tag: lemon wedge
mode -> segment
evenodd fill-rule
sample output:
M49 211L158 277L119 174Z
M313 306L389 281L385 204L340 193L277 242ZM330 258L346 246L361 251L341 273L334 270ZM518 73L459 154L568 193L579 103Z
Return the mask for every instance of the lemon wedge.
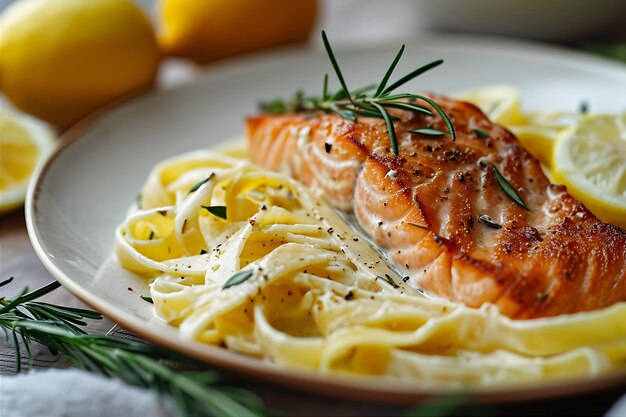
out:
M559 135L553 150L552 163L552 171L555 181L566 185L570 193L602 220L626 228L626 113L618 115L598 115L585 117L576 125L564 131Z
M43 123L29 116L12 111L2 107L0 113L0 213L4 213L23 204L29 180L37 165L41 161L51 152L55 145L55 137L51 129Z
M489 118L492 122L506 126L525 124L525 118L521 109L520 93L517 89L511 86L499 85L494 85L452 94L455 98L472 103L481 109Z

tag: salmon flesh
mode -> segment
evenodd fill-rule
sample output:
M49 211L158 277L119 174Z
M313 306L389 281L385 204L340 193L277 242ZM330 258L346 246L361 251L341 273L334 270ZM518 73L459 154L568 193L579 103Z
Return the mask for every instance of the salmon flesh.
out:
M512 318L527 319L598 309L626 299L626 231L601 221L569 194L564 186L551 184L537 160L524 149L512 133L491 121L474 105L437 96L437 102L453 122L457 138L453 142L450 135L430 136L407 132L413 129L427 127L446 132L444 120L434 111L432 115L397 110L395 125L400 155L393 154L385 122L381 119L361 118L354 123L335 114L317 113L263 114L249 118L246 126L251 160L272 170L286 173L310 187L320 190L332 206L355 216L362 229L389 255L389 259L414 285L430 293L477 308L487 303L496 304L502 313ZM513 201L498 182L495 166L527 205L529 211Z

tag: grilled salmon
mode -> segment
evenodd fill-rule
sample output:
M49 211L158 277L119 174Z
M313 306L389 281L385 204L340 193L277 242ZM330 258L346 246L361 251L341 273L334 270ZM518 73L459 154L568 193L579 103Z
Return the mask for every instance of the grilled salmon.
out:
M444 121L435 111L432 115L396 110L394 123L400 150L398 155L392 153L389 134L383 120L363 117L354 123L335 114L263 114L247 119L247 135L252 161L273 170L285 172L308 186L319 189L334 207L354 214L362 229L389 254L389 258L412 284L430 293L477 308L487 303L495 304L503 314L515 319L528 319L598 309L626 299L626 231L601 221L569 194L564 186L551 184L543 172L539 162L521 146L512 133L491 121L474 105L437 96L437 102L452 121L457 134L454 142L450 135L430 136L408 132L424 126L446 132ZM516 190L528 209L515 202L498 181L498 172Z

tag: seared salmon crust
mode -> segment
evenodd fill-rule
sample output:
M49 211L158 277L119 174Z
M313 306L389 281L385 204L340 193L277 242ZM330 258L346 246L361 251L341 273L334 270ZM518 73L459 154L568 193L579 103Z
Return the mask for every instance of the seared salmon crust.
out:
M332 113L261 115L247 119L247 133L251 157L254 162L276 171L286 172L299 181L322 192L331 205L354 214L359 224L379 246L387 250L390 260L417 286L430 293L474 307L489 303L497 305L502 313L518 320L598 309L626 299L626 231L601 221L570 195L564 186L550 184L538 161L522 147L511 132L491 122L477 107L467 103L436 96L437 102L451 119L456 131L456 140L452 141L441 116L400 111L393 113L400 119L394 122L400 150L397 156L392 153L389 135L384 120L363 118L354 123ZM494 165L518 193L530 210L517 205L498 183ZM446 133L439 136L417 134L406 131L426 126Z

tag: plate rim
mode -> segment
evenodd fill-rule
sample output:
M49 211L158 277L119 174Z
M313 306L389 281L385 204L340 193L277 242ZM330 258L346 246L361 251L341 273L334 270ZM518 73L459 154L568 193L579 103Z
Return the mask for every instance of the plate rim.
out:
M281 386L340 399L363 400L380 403L404 405L415 404L432 396L464 394L470 395L470 402L497 404L552 398L591 392L623 385L626 380L626 369L609 372L598 376L524 385L455 388L424 386L386 377L374 377L346 376L336 373L324 374L310 370L281 367L260 359L248 356L220 347L168 337L175 334L175 330L163 332L163 328L124 311L79 285L50 259L38 237L37 216L38 196L47 173L54 165L56 160L73 144L83 138L85 133L112 113L122 110L128 105L137 103L168 92L187 88L210 77L251 62L266 61L289 56L296 52L303 57L320 52L320 48L298 48L290 47L255 53L246 56L226 60L206 68L194 79L171 88L161 89L157 88L142 94L134 94L116 101L86 116L62 133L57 147L36 170L28 186L25 207L25 220L30 241L36 254L46 269L69 291L85 303L124 328L130 330L149 341L163 346L213 366L274 383ZM494 51L504 45L530 56L545 58L591 68L597 70L626 74L626 66L614 61L584 53L538 42L487 36L463 36L444 34L426 34L409 39L405 43L428 40L453 46L468 45L476 50ZM393 41L371 43L339 44L336 51L373 51L391 45Z

